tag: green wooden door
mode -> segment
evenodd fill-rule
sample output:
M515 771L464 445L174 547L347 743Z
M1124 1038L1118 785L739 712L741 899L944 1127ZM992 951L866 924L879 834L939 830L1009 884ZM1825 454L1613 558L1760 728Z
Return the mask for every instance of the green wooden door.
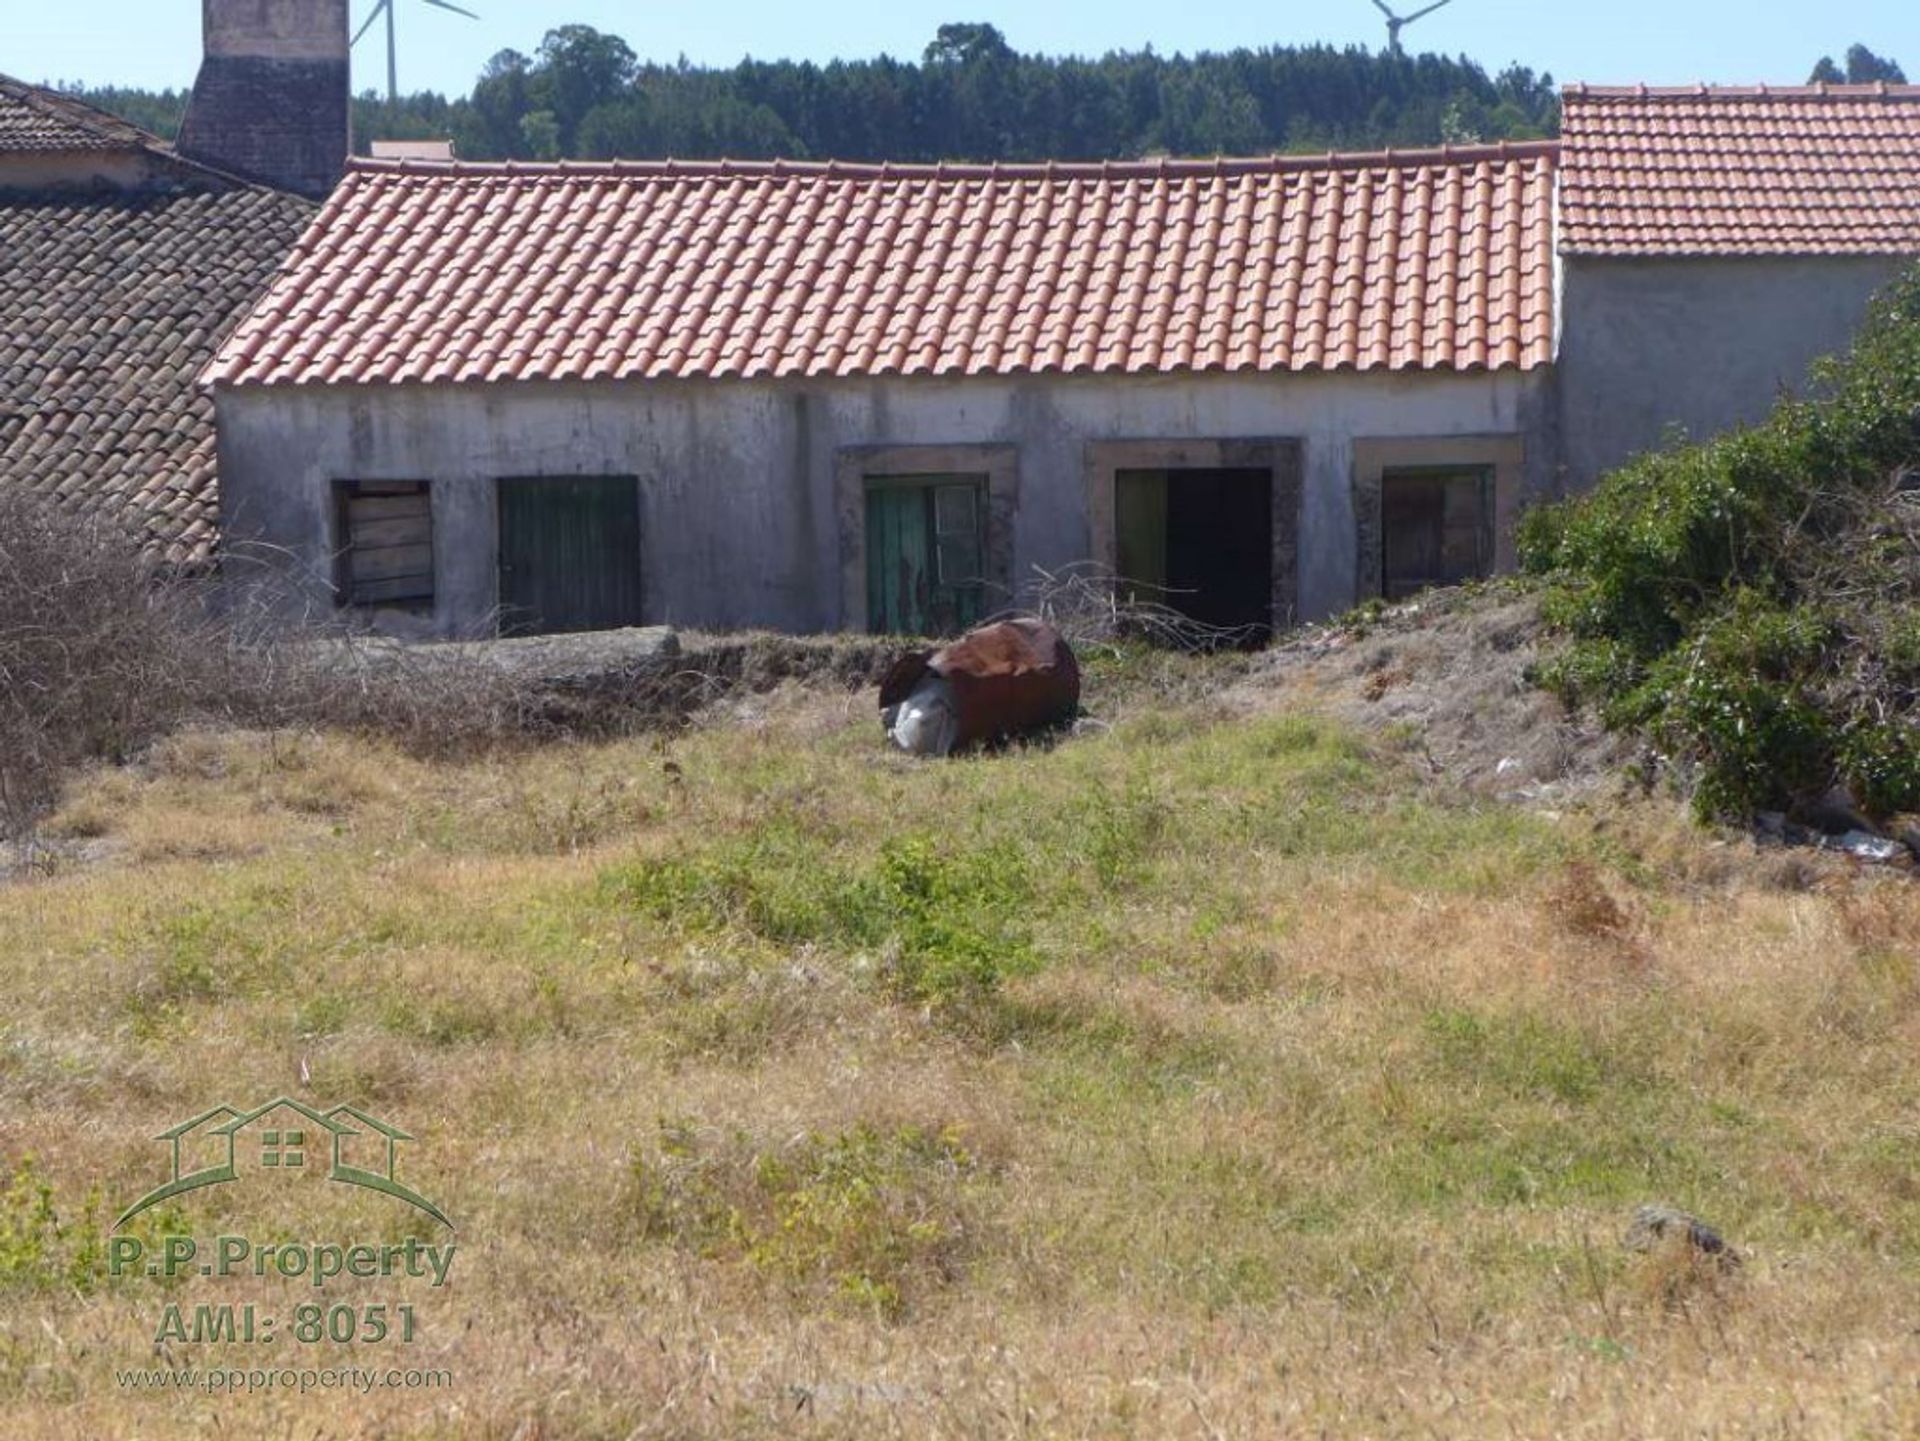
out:
M573 632L633 626L642 622L638 483L633 476L507 478L498 482L501 632L513 634Z
M984 613L986 492L985 481L973 476L870 477L865 512L869 627L873 632L933 636L957 633L977 623Z

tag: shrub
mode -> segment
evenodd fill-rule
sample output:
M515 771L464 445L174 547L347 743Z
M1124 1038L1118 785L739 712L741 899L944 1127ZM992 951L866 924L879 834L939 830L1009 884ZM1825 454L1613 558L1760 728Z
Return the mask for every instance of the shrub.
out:
M98 1194L89 1194L78 1216L63 1217L56 1205L54 1189L30 1157L18 1160L10 1176L0 1176L0 1289L63 1289L85 1294L99 1283L105 1251Z
M772 825L745 842L722 844L686 857L648 860L610 870L602 876L602 895L663 922L707 930L742 930L782 945L820 944L880 955L880 975L898 999L942 1010L961 1009L992 996L1008 976L1031 968L1035 960L1029 916L1035 893L1026 859L1004 842L973 848L912 833L889 841L869 864L837 869L805 835L792 827Z
M188 721L266 728L331 728L384 735L416 753L441 756L557 733L633 729L681 715L701 698L700 678L681 674L635 676L608 695L570 695L558 683L515 672L470 648L404 646L359 635L338 620L300 619L265 572L244 592L152 569L128 537L106 521L69 512L23 492L0 490L0 835L23 837L55 800L65 775L89 761L121 762Z
M1838 785L1876 815L1920 806L1920 606L1920 509L1905 484L1920 459L1920 270L1885 292L1848 356L1817 366L1811 398L1784 398L1764 423L1699 444L1679 444L1630 462L1585 498L1533 511L1520 526L1523 566L1550 581L1545 614L1573 636L1574 646L1539 678L1570 701L1595 703L1610 726L1646 732L1697 775L1695 806L1703 815L1729 817L1810 800Z
M963 1006L990 998L1008 975L1031 967L1033 950L1024 915L1034 891L1024 862L1011 848L1001 844L973 851L945 852L925 837L909 837L888 844L873 872L861 883L858 908L870 938L893 948L886 974L902 999L939 1008Z
M132 543L103 523L66 514L22 493L0 490L0 830L18 833L53 800L63 771L85 759L120 759L173 724L184 708L202 657L207 615L187 586L154 586L142 572Z
M980 1165L955 1127L859 1125L834 1134L809 1133L777 1147L758 1148L745 1135L712 1136L685 1122L662 1122L656 1143L635 1157L630 1166L623 1208L645 1241L669 1242L709 1258L739 1261L804 1296L823 1296L897 1321L918 1302L958 1281L974 1239L970 1195Z

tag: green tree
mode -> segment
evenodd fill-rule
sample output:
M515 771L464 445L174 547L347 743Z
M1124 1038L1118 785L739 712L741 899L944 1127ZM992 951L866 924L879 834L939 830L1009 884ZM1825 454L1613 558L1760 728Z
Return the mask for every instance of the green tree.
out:
M1810 76L1809 83L1844 84L1870 84L1874 83L1905 84L1907 80L1902 67L1892 59L1879 56L1863 44L1856 43L1846 51L1844 71L1830 56L1820 58Z
M150 92L124 87L89 87L76 83L56 82L53 88L101 109L120 116L137 126L170 141L177 135L189 97L188 92L170 90Z
M524 117L521 123L522 152L529 158L542 161L561 159L561 133L558 121L551 111L535 111Z
M994 25L982 23L954 23L942 25L925 51L924 58L928 64L959 64L968 65L1014 59L1014 53L1002 32Z
M1856 43L1847 52L1847 80L1854 84L1869 84L1879 82L1894 84L1906 84L1905 72L1894 60L1878 56L1864 45Z
M633 81L638 58L624 40L583 25L566 25L549 32L541 44L538 80L542 81L547 106L557 122L563 148L570 154L582 120L597 107L619 100Z
M478 158L516 158L525 155L522 122L532 110L532 63L527 56L512 50L502 50L490 59L454 129L461 153Z

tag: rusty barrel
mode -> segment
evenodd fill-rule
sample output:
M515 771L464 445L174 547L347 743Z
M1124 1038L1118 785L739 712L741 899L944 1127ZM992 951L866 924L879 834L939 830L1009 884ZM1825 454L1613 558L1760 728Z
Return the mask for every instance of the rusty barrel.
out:
M1053 626L1035 619L1016 619L983 626L942 648L903 657L888 674L881 685L880 708L888 717L931 681L944 682L953 717L950 749L957 750L1042 729L1070 720L1078 710L1081 684L1078 664L1070 645Z

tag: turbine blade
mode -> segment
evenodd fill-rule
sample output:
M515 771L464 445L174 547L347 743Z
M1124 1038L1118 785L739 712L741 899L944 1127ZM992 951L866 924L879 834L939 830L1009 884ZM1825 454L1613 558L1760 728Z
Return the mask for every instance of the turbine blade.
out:
M1391 20L1398 18L1382 0L1372 0L1372 3L1385 15Z
M1438 0L1438 3L1432 4L1408 17L1406 23L1411 23L1416 20L1434 12L1448 4L1452 0Z
M424 0L427 4L477 20L482 18L474 12L465 9L446 0ZM1442 0L1443 4L1447 0Z
M366 20L352 38L350 45L356 45L380 17L393 0L378 0Z

